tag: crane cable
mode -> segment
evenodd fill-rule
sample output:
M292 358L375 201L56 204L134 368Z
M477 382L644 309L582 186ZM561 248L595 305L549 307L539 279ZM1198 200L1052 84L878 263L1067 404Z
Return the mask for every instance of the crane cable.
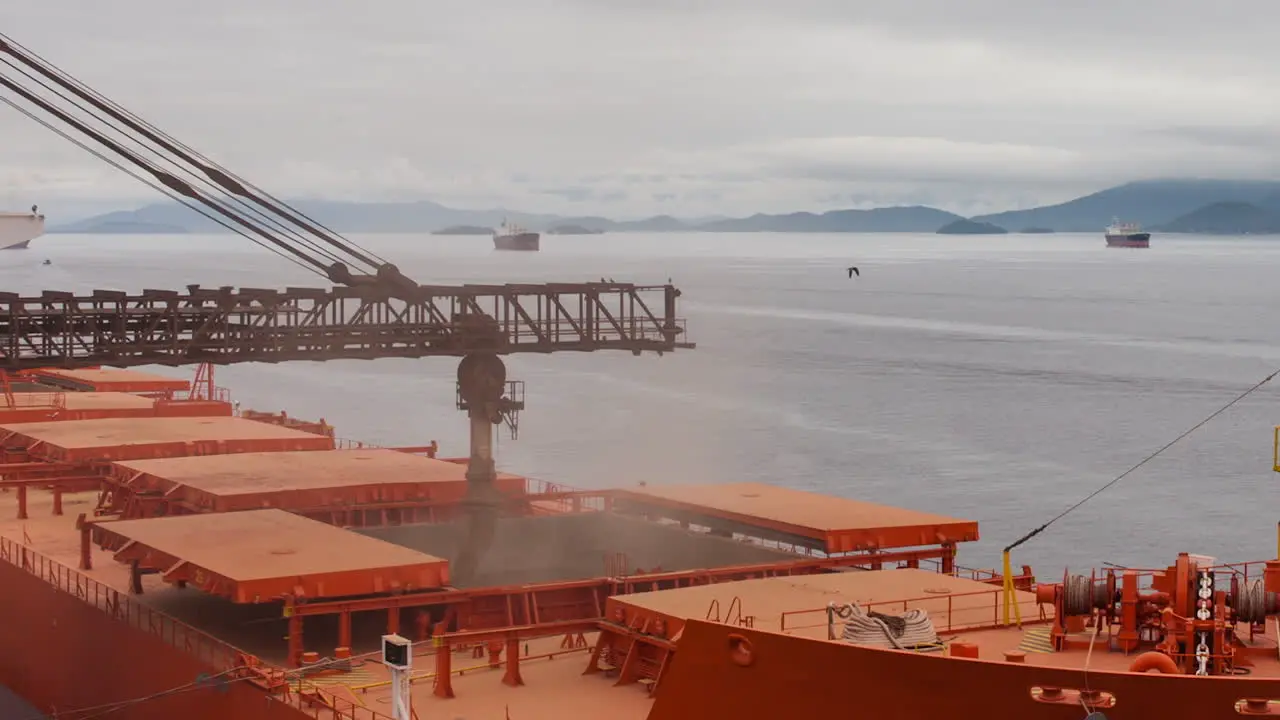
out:
M33 75L6 58L0 58L0 62L61 100L114 131L171 166L180 174L189 175L188 184L202 185L216 193L226 193L225 189L209 178L198 173L140 141L93 108L85 106L65 92ZM254 222L271 226L276 231L293 237L295 241L325 258L325 262L342 262L342 258L296 230L287 226L280 220L255 207L245 200L234 195L217 196L201 195L201 201L222 205L233 203L239 206L239 212L254 216ZM154 175L157 171L173 174L171 170L162 170L153 159L141 157L136 150L129 149L130 155L137 155L129 161L143 166ZM162 191L178 200L172 192ZM119 112L128 113L122 107ZM59 133L65 138L67 134Z
M1280 375L1280 369L1277 369L1218 409L1125 471L1041 525L1030 531L1003 549L1004 597L1004 623L1009 624L1010 604L1017 617L1017 623L1021 622L1020 608L1015 600L1010 556L1011 551L1040 534L1056 522L1113 486L1221 415Z
M225 221L211 214L206 210L167 190L154 181L143 176L74 137L6 97L0 97L0 103L4 104L85 151L193 211L228 230L244 237L288 261L309 272L315 273L321 277L327 277L320 270L277 248L230 225Z
M322 270L325 266L324 262L316 259L297 247L275 236L251 220L247 219L245 214L229 208L214 199L198 193L191 182L161 168L142 154L128 148L60 108L0 71L0 84L32 104L93 140L98 145L106 148L149 173L170 191L197 200L224 217ZM70 102L68 98L14 65L6 58L0 58L0 63L14 69L47 90L51 90L62 100ZM94 113L81 106L71 102L74 109L100 121ZM105 122L108 128L120 132L119 128Z
M154 175L166 187L180 181L186 187L174 189L208 206L219 214L293 255L295 260L314 265L319 274L325 274L330 261L342 262L335 254L316 241L322 241L374 271L387 264L384 260L232 173L86 85L73 76L0 32L0 55L9 55L0 61L73 107L140 146L202 185L227 193L226 197L211 197L196 193L190 182L183 182L137 154L104 137L1 75L6 87ZM14 64L10 59L18 61L62 86L80 98L73 98ZM310 237L284 224L286 222L306 231ZM95 106L115 120L102 116L90 106ZM169 192L161 191L187 206L192 207ZM273 227L274 232L266 232L258 223ZM243 207L233 210L225 206L227 202ZM236 232L259 241L240 229L233 227ZM116 123L122 123L134 132L127 132ZM150 147L139 138L145 138L157 147ZM306 254L298 249L298 245L307 248ZM288 240L276 235L282 231ZM17 107L6 99L6 104Z
M386 264L386 260L369 250L341 237L337 232L298 209L291 206L224 167L127 109L103 95L70 73L0 31L0 39L33 59L55 74L64 78L85 95L109 107L125 118L148 130L194 158L220 171L246 188L288 210L328 235L344 240L346 244L370 257L379 264ZM328 242L336 244L332 238L323 238Z

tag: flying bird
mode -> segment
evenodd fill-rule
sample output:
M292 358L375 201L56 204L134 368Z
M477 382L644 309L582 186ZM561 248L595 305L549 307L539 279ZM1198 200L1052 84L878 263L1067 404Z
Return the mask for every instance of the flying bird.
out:
M857 274L860 278L860 272L858 267L855 266L847 268L848 276L850 278Z

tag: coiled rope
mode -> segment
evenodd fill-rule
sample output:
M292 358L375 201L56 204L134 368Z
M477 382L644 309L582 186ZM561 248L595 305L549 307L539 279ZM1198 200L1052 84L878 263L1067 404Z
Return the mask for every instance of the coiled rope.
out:
M1238 620L1255 624L1259 624L1265 622L1268 615L1276 613L1280 608L1280 597L1275 593L1266 592L1263 579L1254 579L1242 584L1237 601L1236 611Z
M1103 582L1096 582L1088 576L1074 575L1067 578L1064 588L1065 598L1065 611L1071 615L1086 615L1096 608L1104 608L1109 606L1115 601L1114 597L1109 597L1107 585Z
M938 635L926 611L921 609L911 609L900 615L892 615L866 610L854 604L837 605L831 602L828 606L829 616L829 635L835 637L834 626L836 617L846 621L841 638L852 644L891 647L901 650L926 650L939 649L941 645Z

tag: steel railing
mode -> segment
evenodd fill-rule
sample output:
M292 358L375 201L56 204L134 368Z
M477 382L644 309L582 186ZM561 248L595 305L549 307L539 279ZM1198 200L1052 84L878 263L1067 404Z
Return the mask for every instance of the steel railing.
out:
M232 671L243 667L250 655L230 644L133 599L129 595L95 580L82 573L6 537L0 536L0 560L23 570L81 601L138 630L159 638L171 646L193 656L200 662L218 671ZM372 709L335 696L304 681L298 687L274 698L313 718L329 720L390 720L389 716Z

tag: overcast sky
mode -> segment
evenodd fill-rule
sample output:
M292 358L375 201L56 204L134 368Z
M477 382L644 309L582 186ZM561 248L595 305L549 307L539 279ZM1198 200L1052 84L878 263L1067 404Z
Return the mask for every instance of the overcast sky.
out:
M176 137L278 195L357 199L431 199L448 205L611 216L732 214L920 203L971 213L1057 201L1134 178L1182 176L1280 179L1280 0L892 0L471 0L220 0L212 3L151 0L10 0L0 12L0 30ZM59 203L73 197L133 205L157 195L6 107L0 108L0 203Z

